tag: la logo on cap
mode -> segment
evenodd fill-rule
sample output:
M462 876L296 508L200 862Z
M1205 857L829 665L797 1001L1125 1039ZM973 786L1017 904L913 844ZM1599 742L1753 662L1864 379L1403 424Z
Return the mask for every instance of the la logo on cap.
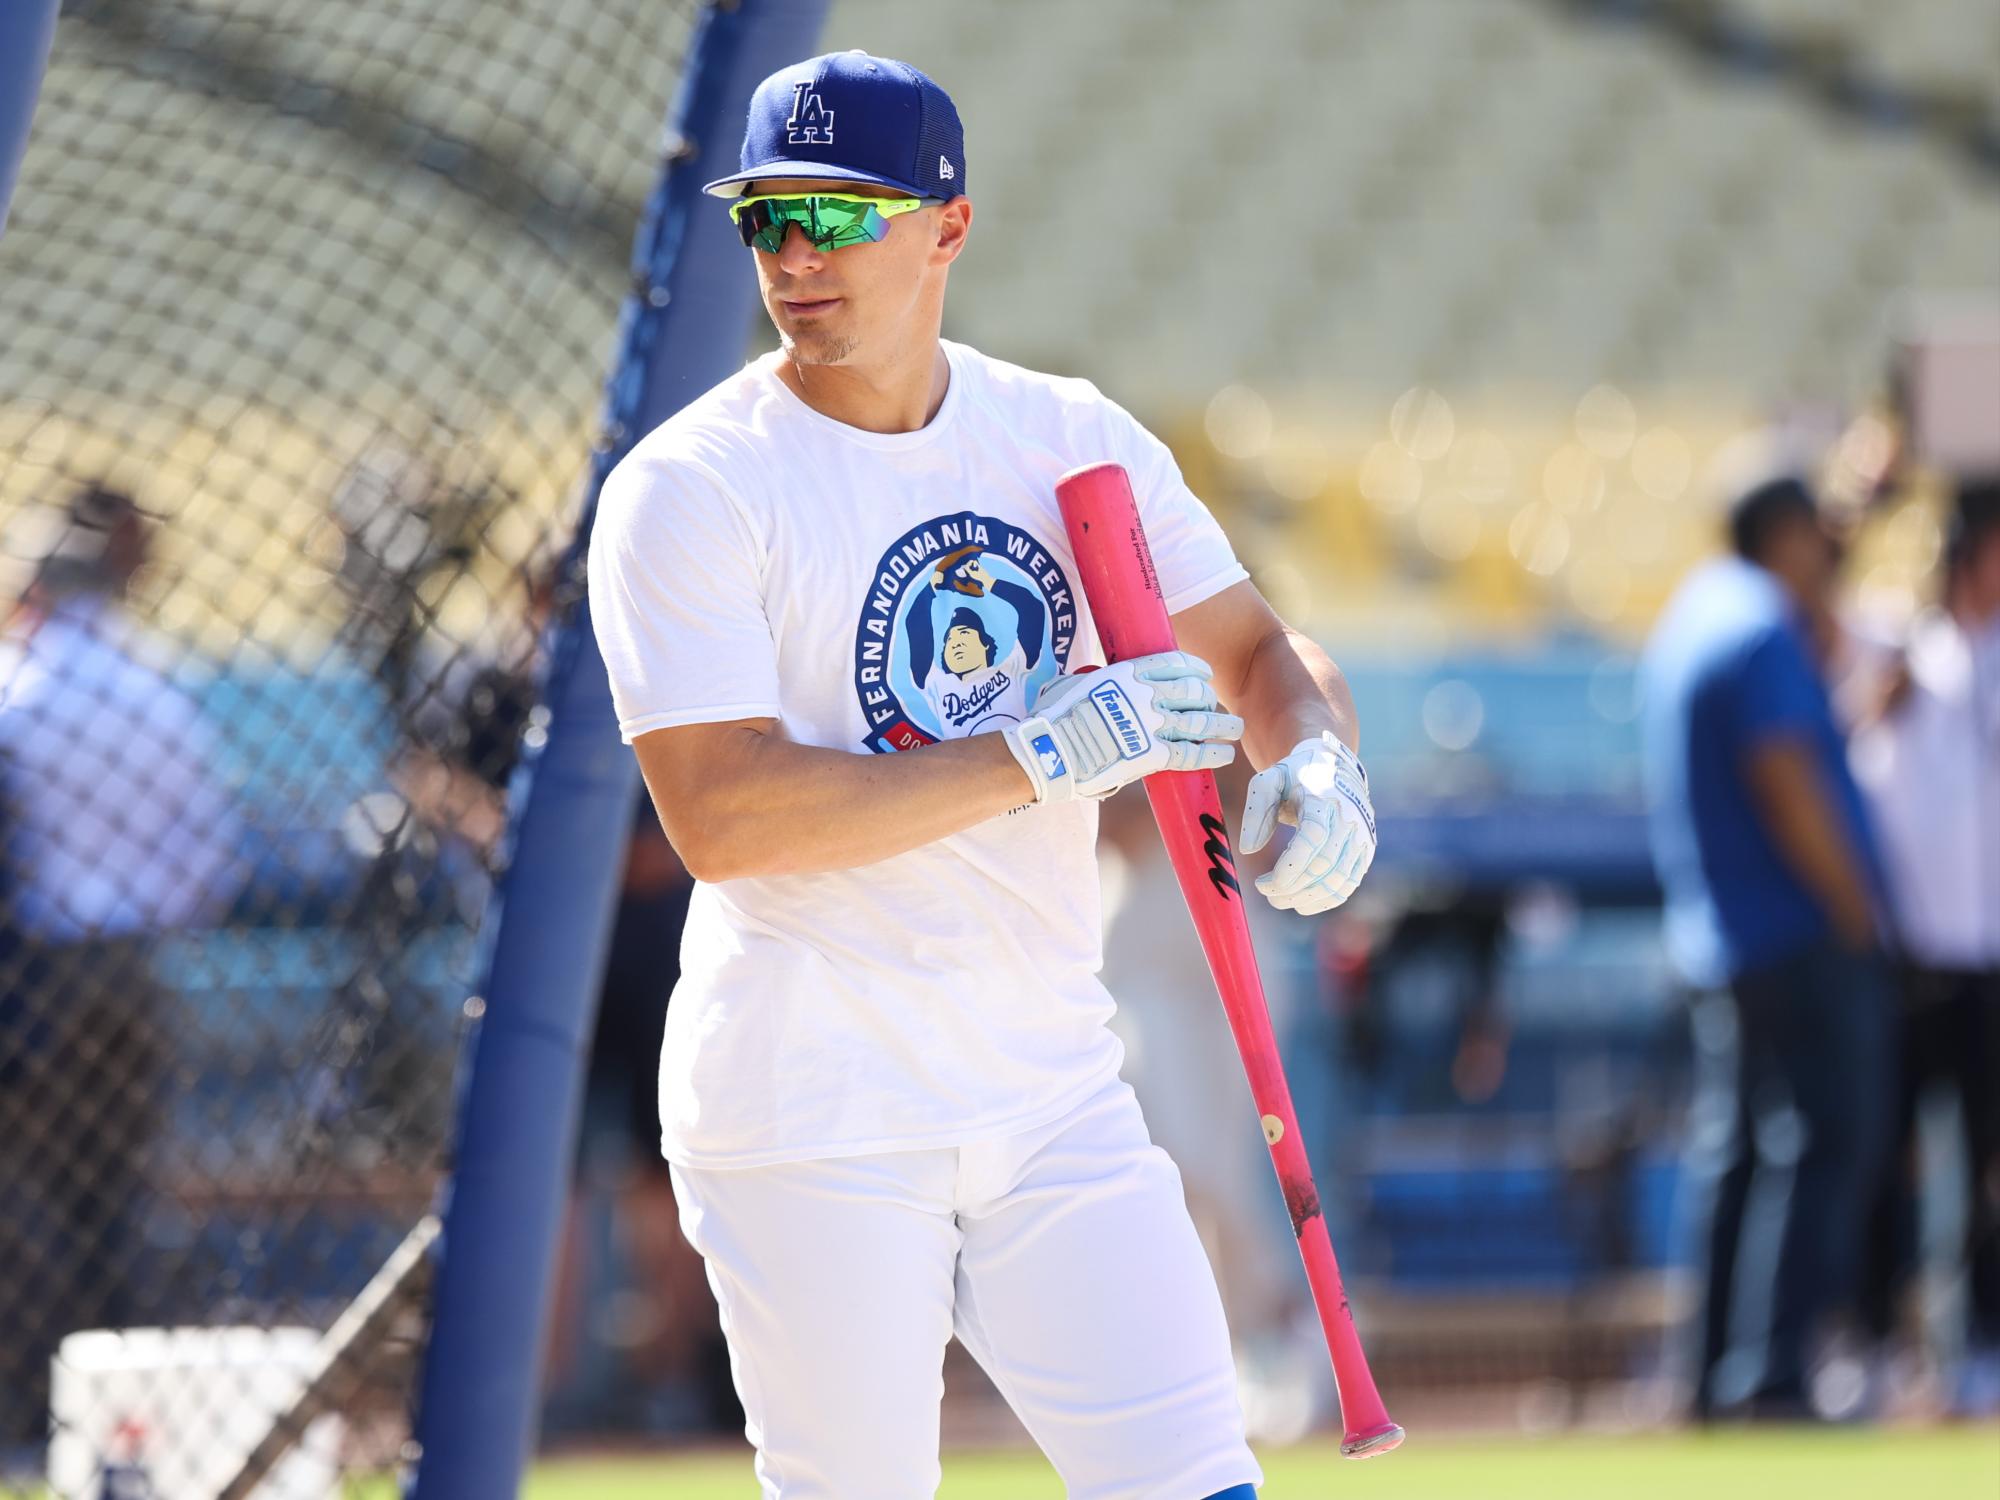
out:
M829 145L833 143L834 112L825 106L813 81L809 80L795 84L793 111L787 122L787 144L816 144Z

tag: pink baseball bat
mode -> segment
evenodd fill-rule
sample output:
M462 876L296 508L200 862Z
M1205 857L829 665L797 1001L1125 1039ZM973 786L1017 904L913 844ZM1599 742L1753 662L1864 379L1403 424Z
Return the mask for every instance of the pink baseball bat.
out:
M1145 779L1146 791L1234 1034L1290 1216L1334 1369L1344 1420L1343 1455L1362 1459L1399 1447L1405 1432L1389 1418L1358 1338L1274 1039L1214 776L1202 771L1158 773ZM1057 496L1099 637L1111 662L1177 648L1127 473L1111 462L1071 470L1056 483Z

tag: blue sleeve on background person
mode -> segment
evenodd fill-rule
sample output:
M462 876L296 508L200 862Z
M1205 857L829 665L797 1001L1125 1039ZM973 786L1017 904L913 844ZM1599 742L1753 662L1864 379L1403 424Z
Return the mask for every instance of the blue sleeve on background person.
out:
M1797 612L1769 577L1737 559L1720 559L1686 581L1656 628L1644 668L1651 836L1666 897L1665 936L1677 970L1692 983L1712 985L1825 939L1827 915L1791 868L1766 827L1744 771L1748 751L1778 739L1795 741L1810 752L1864 859L1871 850L1827 694Z
M1740 753L1773 738L1811 739L1826 716L1825 692L1796 630L1786 623L1775 622L1750 641L1731 675L1730 718L1734 746Z

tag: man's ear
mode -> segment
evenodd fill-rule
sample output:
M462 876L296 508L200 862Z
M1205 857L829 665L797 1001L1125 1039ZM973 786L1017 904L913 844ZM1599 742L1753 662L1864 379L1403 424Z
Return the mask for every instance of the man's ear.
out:
M936 263L947 264L958 256L965 247L973 212L969 198L960 195L941 206L937 223L937 235L933 258Z

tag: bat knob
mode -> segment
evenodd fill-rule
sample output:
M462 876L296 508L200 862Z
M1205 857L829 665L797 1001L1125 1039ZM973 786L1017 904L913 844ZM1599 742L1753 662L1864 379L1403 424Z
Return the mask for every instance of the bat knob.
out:
M1365 1433L1349 1433L1342 1441L1339 1449L1345 1458L1366 1459L1390 1452L1402 1444L1406 1435L1400 1426L1392 1422L1388 1422Z

